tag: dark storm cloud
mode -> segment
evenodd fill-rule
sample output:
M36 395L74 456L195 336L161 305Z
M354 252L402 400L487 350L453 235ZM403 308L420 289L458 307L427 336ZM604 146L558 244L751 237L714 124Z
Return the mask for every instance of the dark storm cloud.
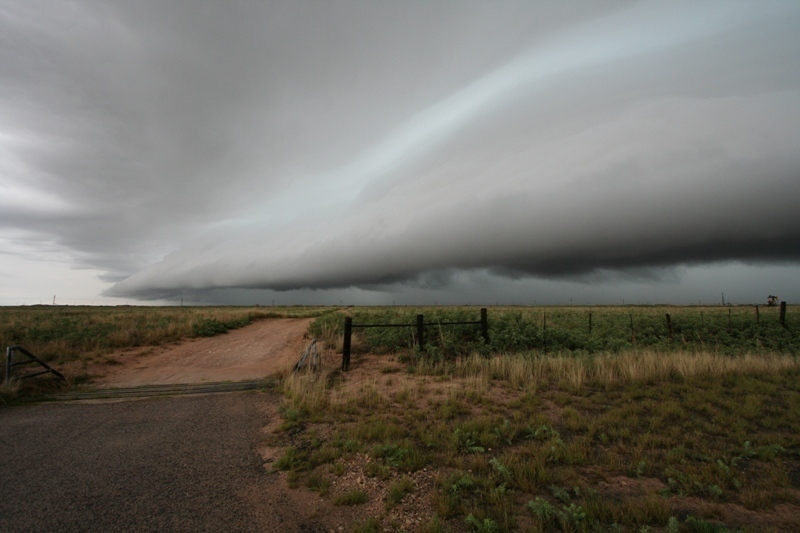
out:
M492 279L525 277L587 279L599 273L664 273L674 266L728 262L796 263L800 257L800 222L792 201L800 195L800 40L797 36L800 9L795 2L560 2L556 4L468 2L59 2L7 1L0 5L0 227L8 244L27 254L56 247L68 253L75 264L101 270L105 281L120 281L110 293L150 298L217 288L299 289L412 287L433 291L463 282L462 272L488 273Z

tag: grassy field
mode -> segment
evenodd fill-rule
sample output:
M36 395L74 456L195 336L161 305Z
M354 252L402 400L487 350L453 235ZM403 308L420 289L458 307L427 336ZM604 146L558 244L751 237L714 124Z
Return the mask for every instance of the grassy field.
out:
M270 316L317 316L310 329L326 348L327 370L320 374L287 374L282 380L282 428L270 437L270 445L283 450L273 465L296 490L313 490L336 506L352 506L357 517L351 531L468 531L667 532L800 531L800 369L795 308L790 306L785 326L778 323L778 309L746 307L589 307L489 308L489 344L476 326L438 326L439 322L479 319L479 308L348 308L355 324L380 323L413 324L419 312L426 317L426 350L416 349L415 328L354 330L352 372L339 373L343 313L333 308L105 308L36 306L0 309L0 339L7 345L21 345L55 363L101 354L124 347L154 345L193 336L212 335ZM353 471L361 473L374 485L370 490L346 483ZM421 509L414 511L421 520L408 527L399 517L412 503ZM666 313L671 314L672 336L667 328Z
M353 370L344 376L334 369L322 376L292 374L284 379L283 430L272 437L285 450L273 467L287 472L290 486L316 491L337 501L356 496L334 492L344 473L357 467L384 488L359 497L347 505L369 505L369 499L380 499L383 507L376 515L352 526L354 531L404 530L394 514L409 493L430 503L426 520L410 529L421 531L671 531L800 531L800 362L796 356L796 334L790 322L782 328L773 309L761 309L757 322L754 308L623 308L489 309L490 345L485 346L476 328L428 328L431 348L423 352L414 349L413 328L359 332ZM417 311L429 322L478 317L478 309L399 309L353 309L354 323L413 323ZM311 329L336 349L341 318L326 314ZM434 472L436 483L424 493L413 481L420 472ZM673 336L669 338L664 314L671 313ZM593 328L588 332L588 313L592 312Z

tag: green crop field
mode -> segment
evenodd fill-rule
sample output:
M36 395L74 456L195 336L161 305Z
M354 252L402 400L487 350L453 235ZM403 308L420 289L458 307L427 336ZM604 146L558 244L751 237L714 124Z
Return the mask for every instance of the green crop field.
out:
M720 353L734 355L748 353L799 354L800 314L791 319L797 307L789 307L785 325L780 324L777 307L700 307L629 306L625 307L547 307L525 308L491 307L488 311L490 343L484 344L479 327L473 326L436 326L438 322L479 321L479 308L397 308L354 308L351 313L354 324L415 324L416 314L423 314L426 325L425 353L416 355L431 359L443 359L475 353L489 354L525 352L586 354L613 353L645 348L668 352L677 351ZM374 328L355 330L360 349L374 352L411 350L416 344L415 327L403 328ZM328 314L312 324L311 333L333 346L342 335L343 320L339 314ZM666 314L670 314L671 336L667 324Z

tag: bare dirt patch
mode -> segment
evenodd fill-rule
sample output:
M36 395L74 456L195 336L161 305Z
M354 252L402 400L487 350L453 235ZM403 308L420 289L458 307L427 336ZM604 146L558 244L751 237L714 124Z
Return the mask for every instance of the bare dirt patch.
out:
M113 353L101 362L90 367L89 371L94 377L94 382L102 386L125 387L142 385L188 383L258 379L284 370L296 362L309 342L305 334L312 319L297 318L293 319L266 319L236 330L214 337L185 340L178 345L140 348Z

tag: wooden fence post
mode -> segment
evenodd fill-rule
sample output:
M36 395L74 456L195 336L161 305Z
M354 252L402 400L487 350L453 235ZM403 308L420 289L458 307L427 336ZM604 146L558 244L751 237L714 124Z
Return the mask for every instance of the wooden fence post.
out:
M422 314L418 314L416 318L416 326L417 330L418 344L420 352L424 351L424 318Z
M349 370L350 360L351 345L352 323L352 317L345 317L344 331L343 348L342 371L345 372Z
M631 333L632 334L631 339L632 344L635 345L636 342L635 337L635 333L633 320L632 313L628 316L630 317L630 321Z
M481 308L481 330L482 336L486 345L490 344L489 343L488 326L488 314L486 308Z
M672 339L673 335L673 331L670 314L666 312L666 319L668 334L669 339Z
M758 305L755 306L756 314L756 318L757 324L760 322L759 307Z
M785 301L781 301L780 312L780 321L781 325L785 327L786 325L785 321L786 319L786 309L787 305Z
M588 327L590 336L592 332L592 312L589 312L589 325L588 323L589 329Z
M546 353L547 349L547 344L546 329L547 325L546 320L546 313L543 312L543 336L544 350Z

